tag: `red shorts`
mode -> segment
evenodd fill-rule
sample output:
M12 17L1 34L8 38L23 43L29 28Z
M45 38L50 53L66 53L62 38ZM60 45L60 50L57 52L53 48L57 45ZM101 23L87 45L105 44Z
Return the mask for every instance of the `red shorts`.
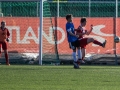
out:
M7 50L7 42L0 42L0 49L2 47L3 50Z
M87 40L89 38L82 38L80 41L79 39L80 45L81 48L86 48L87 43L88 45Z

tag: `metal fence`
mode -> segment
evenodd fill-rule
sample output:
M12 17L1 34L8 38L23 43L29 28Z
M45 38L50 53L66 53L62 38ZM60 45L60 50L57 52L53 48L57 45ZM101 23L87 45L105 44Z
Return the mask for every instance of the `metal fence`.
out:
M72 14L76 17L84 17L82 16L89 17L114 17L116 14L116 9L118 9L117 12L119 17L120 15L120 4L119 0L117 4L116 5L116 1L114 0L73 0L75 1L71 0L61 0L61 1L59 0L59 2L55 2L54 0L48 0L48 3L49 1L52 17L57 16L64 17L67 13L71 13ZM25 17L39 17L39 12L40 3L36 1L33 2L31 1L27 2L0 2L0 13L4 14L2 15L4 16ZM44 15L44 17L47 17L47 15ZM45 2L44 6L46 4ZM117 5L117 8L116 6Z

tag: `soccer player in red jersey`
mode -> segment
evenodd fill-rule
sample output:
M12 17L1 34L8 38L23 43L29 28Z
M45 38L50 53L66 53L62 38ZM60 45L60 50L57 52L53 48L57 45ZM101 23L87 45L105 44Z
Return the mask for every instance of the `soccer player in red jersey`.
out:
M8 30L5 26L6 26L6 22L4 21L1 22L0 33L0 56L2 51L1 52L1 47L4 51L6 61L6 65L10 65L9 62L8 54L8 50L6 49L8 49L7 44L8 41L9 43L9 38L10 34Z
M76 34L79 35L80 47L81 47L82 55L82 63L86 63L83 61L85 56L85 51L86 45L92 42L93 43L103 47L104 48L106 44L106 40L102 43L98 41L93 38L87 38L83 36L85 35L89 35L93 29L93 25L91 25L91 29L89 31L85 30L86 23L86 21L87 23L86 18L81 18L80 23L81 23L77 30L76 29Z

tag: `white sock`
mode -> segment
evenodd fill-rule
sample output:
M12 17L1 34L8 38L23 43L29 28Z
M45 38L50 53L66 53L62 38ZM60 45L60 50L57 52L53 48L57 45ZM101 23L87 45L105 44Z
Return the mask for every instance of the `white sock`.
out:
M78 59L82 59L82 54L81 49L78 49Z
M72 55L75 62L77 61L76 54L76 52L73 52Z

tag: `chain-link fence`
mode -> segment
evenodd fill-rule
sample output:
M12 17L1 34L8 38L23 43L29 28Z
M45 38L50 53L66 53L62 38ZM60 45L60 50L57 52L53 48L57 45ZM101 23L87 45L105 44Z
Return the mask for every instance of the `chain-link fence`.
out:
M67 1L62 0L64 1L59 1L59 15L60 17L64 17L66 14L70 13L74 15L74 17L84 17L82 16L87 17L111 17L115 16L116 6L115 1L111 0L73 0L75 1L71 0L65 0ZM3 16L13 16L18 17L16 16L23 17L38 17L39 15L40 3L38 2L15 2L11 1L13 2L0 2L0 12L3 13ZM54 0L49 0L50 6L52 17L57 16L57 10L58 10L57 8L58 2L54 2ZM120 16L120 2L118 2L118 16Z
M87 17L87 22L86 29L90 30L89 29L90 25L93 24L94 25L94 29L92 33L88 36L96 39L102 42L106 39L107 40L107 44L105 49L102 48L93 44L88 45L85 52L90 54L93 53L97 53L97 55L104 54L113 54L117 53L118 54L120 53L119 48L119 43L116 45L114 42L114 37L115 35L119 36L119 26L120 6L120 0L118 1L118 5L117 8L116 7L116 1L110 0L63 0L59 0L59 4L56 0L47 0L49 1L43 3L43 19L44 17L43 26L43 47L44 57L46 57L51 58L48 60L51 60L53 56L52 57L52 53L57 53L57 58L55 54L53 58L59 59L58 56L58 52L61 60L63 59L66 60L70 60L72 59L71 55L71 51L69 48L68 42L67 42L65 26L66 22L65 18L66 14L73 14L74 18L73 20L76 28L79 26L80 18L83 17ZM31 53L38 52L39 38L38 40L39 35L38 34L39 30L40 2L35 1L31 1L27 2L27 1L23 2L23 1L16 2L10 1L12 2L0 2L0 15L2 16L0 20L6 20L7 22L8 27L13 36L11 36L10 41L10 50L16 50L19 52L29 52ZM117 9L118 9L117 14L118 14L118 18L116 18L116 9ZM47 54L48 52L48 55L46 56L44 55Z

